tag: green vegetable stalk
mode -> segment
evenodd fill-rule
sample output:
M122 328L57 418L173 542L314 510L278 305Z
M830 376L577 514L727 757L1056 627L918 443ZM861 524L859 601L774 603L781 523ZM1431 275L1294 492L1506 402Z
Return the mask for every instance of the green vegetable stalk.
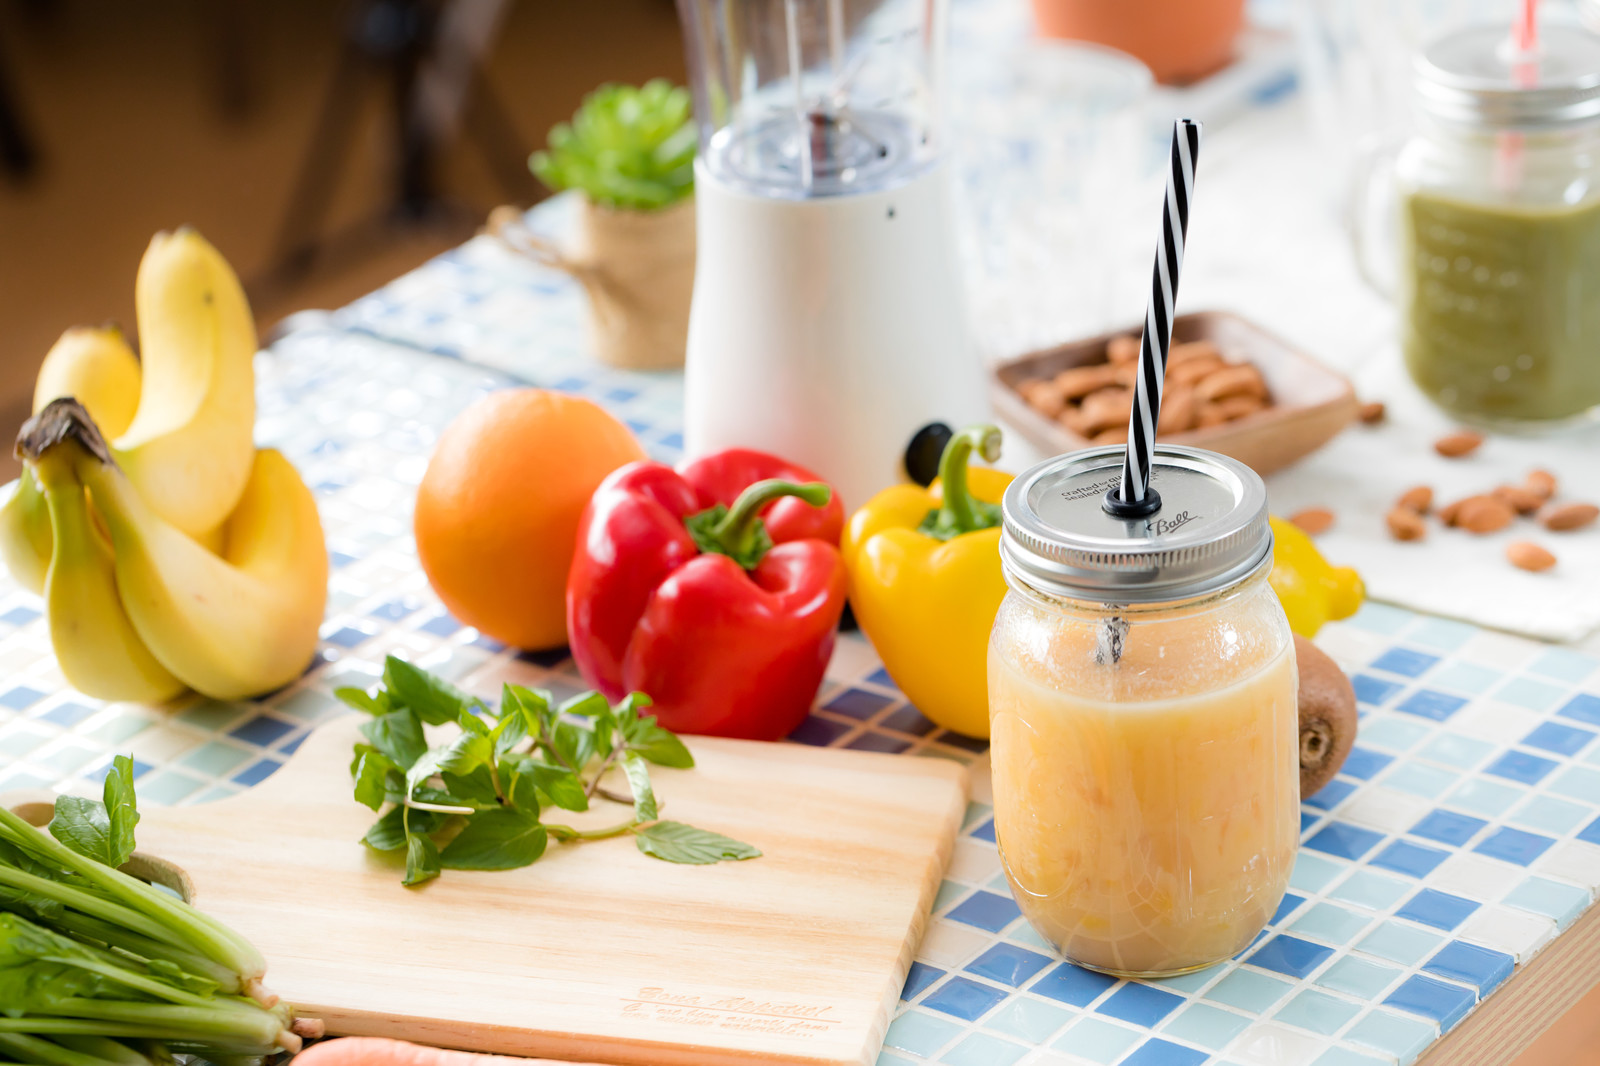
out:
M353 688L338 689L334 695L372 717L360 727L365 742L356 744L351 765L356 799L381 815L362 840L377 852L406 852L405 886L415 886L438 876L443 869L502 870L526 866L541 858L550 841L573 842L631 835L642 853L672 862L702 864L758 857L759 850L723 835L662 819L647 765L690 768L694 758L679 739L644 712L649 698L636 693L614 708L598 693L588 692L556 705L549 693L507 684L498 711L437 677L391 655L386 662L381 689L375 694ZM585 811L595 798L631 806L633 816L602 829L584 830L542 820L544 808ZM423 733L427 726L456 725L460 732L441 745L430 747ZM628 788L627 794L606 787L605 780L618 769Z
M60 796L47 834L0 806L0 1060L45 1066L167 1066L178 1051L234 1061L299 1049L302 1036L321 1032L318 1023L294 1020L292 1011L260 985L265 965L259 953L238 934L163 890L121 872L133 852L138 818L130 759L118 757L106 779L103 801Z
M549 132L548 149L534 153L529 164L536 176L553 190L579 189L594 203L616 208L656 211L692 194L697 132L690 118L691 106L688 91L656 78L639 88L608 83L589 93L569 123L560 123Z

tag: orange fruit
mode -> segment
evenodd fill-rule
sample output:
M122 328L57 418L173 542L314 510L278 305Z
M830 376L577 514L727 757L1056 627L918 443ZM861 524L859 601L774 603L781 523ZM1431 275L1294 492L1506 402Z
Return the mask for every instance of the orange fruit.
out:
M526 649L554 648L566 644L565 589L581 513L601 481L616 468L647 456L629 429L599 406L579 398L539 389L498 390L466 409L442 434L418 490L413 527L419 559L435 591L455 618L504 643Z

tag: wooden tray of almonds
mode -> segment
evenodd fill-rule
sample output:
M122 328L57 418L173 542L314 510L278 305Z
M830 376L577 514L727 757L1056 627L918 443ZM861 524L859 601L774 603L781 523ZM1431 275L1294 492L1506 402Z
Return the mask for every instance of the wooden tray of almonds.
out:
M1245 319L1227 312L1209 311L1181 315L1175 321L1157 440L1209 449L1238 459L1264 475L1289 465L1327 442L1357 416L1358 402L1349 380ZM1053 454L1125 440L1139 351L1139 331L1111 333L1023 356L995 367L994 401L1001 416L1036 447Z

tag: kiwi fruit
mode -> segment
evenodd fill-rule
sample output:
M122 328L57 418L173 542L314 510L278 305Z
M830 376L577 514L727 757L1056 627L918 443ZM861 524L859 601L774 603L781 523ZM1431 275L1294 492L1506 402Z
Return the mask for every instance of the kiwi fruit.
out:
M1299 673L1299 694L1298 698L1300 789L1302 799L1310 797L1331 780L1345 761L1354 743L1358 725L1357 701L1350 681L1333 660L1306 638L1296 635L1294 639Z

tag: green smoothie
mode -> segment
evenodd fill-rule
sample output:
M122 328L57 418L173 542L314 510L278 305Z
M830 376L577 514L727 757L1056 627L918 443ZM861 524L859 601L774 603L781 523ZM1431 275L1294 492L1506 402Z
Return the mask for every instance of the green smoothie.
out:
M1554 421L1576 417L1600 406L1600 202L1566 209L1468 203L1428 193L1413 193L1404 200L1402 226L1404 246L1400 283L1403 349L1410 373L1419 386L1445 409L1464 417L1504 423Z

